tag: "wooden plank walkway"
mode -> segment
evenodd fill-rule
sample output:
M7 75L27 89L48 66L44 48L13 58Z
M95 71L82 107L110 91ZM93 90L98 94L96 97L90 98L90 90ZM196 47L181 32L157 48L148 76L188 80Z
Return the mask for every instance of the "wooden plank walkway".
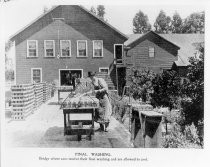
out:
M55 96L44 104L24 121L14 121L8 122L6 126L7 146L12 147L48 147L53 148L51 147L60 148L70 147L91 148L129 148L134 147L130 141L130 134L123 125L119 123L116 119L112 117L110 125L107 132L96 132L93 136L91 141L87 140L85 136L82 136L82 140L78 142L77 140L77 136L63 136L63 112L59 108L61 107L57 103L57 93ZM95 129L99 129L99 124L95 123Z

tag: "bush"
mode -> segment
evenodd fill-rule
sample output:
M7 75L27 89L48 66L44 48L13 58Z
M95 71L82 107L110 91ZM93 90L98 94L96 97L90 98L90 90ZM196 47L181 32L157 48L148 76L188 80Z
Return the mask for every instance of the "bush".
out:
M181 127L181 126L177 124L174 124L173 128L170 134L165 136L163 139L162 143L162 147L167 148L203 148L203 144L199 138L198 133L198 131L194 124L193 124L189 126L185 126L183 133Z
M169 71L164 71L163 73L159 74L158 73L152 81L153 89L154 90L152 94L151 95L151 103L154 107L158 107L162 106L165 107L169 107L170 110L175 107L178 106L178 100L180 96L180 78L177 73L177 72L171 70Z
M153 71L145 69L138 70L133 68L132 73L129 77L130 82L131 80L131 85L130 87L132 96L134 99L138 99L141 98L143 102L150 100L150 95L153 91L152 80L154 79L155 75L155 73Z

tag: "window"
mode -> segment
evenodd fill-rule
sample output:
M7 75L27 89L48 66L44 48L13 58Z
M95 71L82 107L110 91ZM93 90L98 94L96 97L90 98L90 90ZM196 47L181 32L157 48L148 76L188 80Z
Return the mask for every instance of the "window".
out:
M27 57L38 57L38 41L36 40L28 40L27 43Z
M45 51L45 57L55 57L55 45L54 40L46 40L44 41Z
M99 72L102 73L109 74L109 68L107 67L99 67Z
M42 69L40 68L33 68L31 69L32 75L30 76L32 76L31 80L33 84L34 82L38 83L42 82Z
M87 57L87 41L85 40L80 40L78 41L77 42L77 56L80 57Z
M103 57L103 41L101 40L94 40L93 43L93 57Z
M71 41L69 40L62 40L60 41L61 51L61 57L70 57L71 55Z
M149 47L149 57L154 57L155 55L155 48L153 47Z

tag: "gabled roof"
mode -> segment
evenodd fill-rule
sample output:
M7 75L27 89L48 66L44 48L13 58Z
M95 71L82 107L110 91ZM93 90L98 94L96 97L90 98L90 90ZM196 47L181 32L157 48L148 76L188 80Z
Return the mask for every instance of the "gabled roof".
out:
M21 41L28 38L29 37L46 26L53 22L53 19L51 18L62 18L62 14L61 13L64 6L68 6L68 5L60 5L54 7L47 12L43 14L29 24L19 31L12 36L10 38L11 41L13 41L17 39L17 37ZM120 36L125 40L129 39L128 38L125 34L122 33L118 30L105 21L93 14L83 7L78 5L69 5L70 6L72 7L79 8L84 11L89 15L97 20L106 27L113 31ZM36 27L34 28L32 30L32 27ZM28 30L27 32L25 31Z
M175 62L177 66L185 66L189 64L188 59L190 57L194 56L196 49L196 44L200 43L204 43L204 34L157 34L166 40L172 43L180 48L178 51L178 60L176 61ZM142 38L145 34L132 34L127 36L130 38L124 43L127 46Z
M160 38L162 39L160 40L164 40L164 41L169 43L176 47L178 50L180 47L170 41L169 41L163 37L153 31L150 31L144 34L134 34L131 36L132 38L131 40L129 36L129 38L124 44L127 46L132 46L136 44L134 43L137 43L147 38L147 36L151 34L156 36Z

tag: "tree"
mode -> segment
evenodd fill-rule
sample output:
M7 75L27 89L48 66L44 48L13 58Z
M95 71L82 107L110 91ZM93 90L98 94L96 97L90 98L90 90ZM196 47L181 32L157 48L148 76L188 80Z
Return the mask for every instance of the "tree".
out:
M182 20L180 16L177 12L175 12L171 21L171 29L172 33L182 33Z
M140 70L134 69L133 68L132 73L129 77L129 79L131 82L130 90L132 95L134 99L138 99L141 98L143 102L149 101L150 99L150 94L152 93L153 89L152 85L152 81L154 78L155 77L155 73L152 71L145 68L144 68Z
M157 74L155 78L154 78L152 82L154 92L151 94L152 101L151 99L151 104L156 107L161 107L161 106L165 107L169 107L170 110L175 107L177 106L178 99L180 94L180 78L177 72L172 70L168 71L165 71L160 74Z
M200 54L199 58L191 57L189 60L190 64L188 68L187 79L182 86L183 88L181 93L185 95L182 104L182 112L185 119L185 124L189 124L193 123L198 126L199 122L203 122L204 114L204 47L200 46L199 50Z
M166 16L165 12L164 12L162 9L156 19L155 24L154 22L155 32L160 33L168 33L170 30L171 19L170 16Z
M94 6L91 6L90 12L96 15L97 13L96 12L96 8L95 10Z
M104 16L105 14L105 9L104 5L98 5L97 8L97 16L102 19L105 20Z
M44 6L43 9L43 13L46 13L49 9L48 10L47 6Z
M133 19L133 24L134 28L133 29L133 33L145 33L149 31L150 29L151 31L151 25L148 20L148 16L143 13L143 12L139 10L138 14L137 12L134 18Z
M198 13L193 13L184 20L183 26L182 33L204 33L205 31L205 13L203 12L196 12Z

